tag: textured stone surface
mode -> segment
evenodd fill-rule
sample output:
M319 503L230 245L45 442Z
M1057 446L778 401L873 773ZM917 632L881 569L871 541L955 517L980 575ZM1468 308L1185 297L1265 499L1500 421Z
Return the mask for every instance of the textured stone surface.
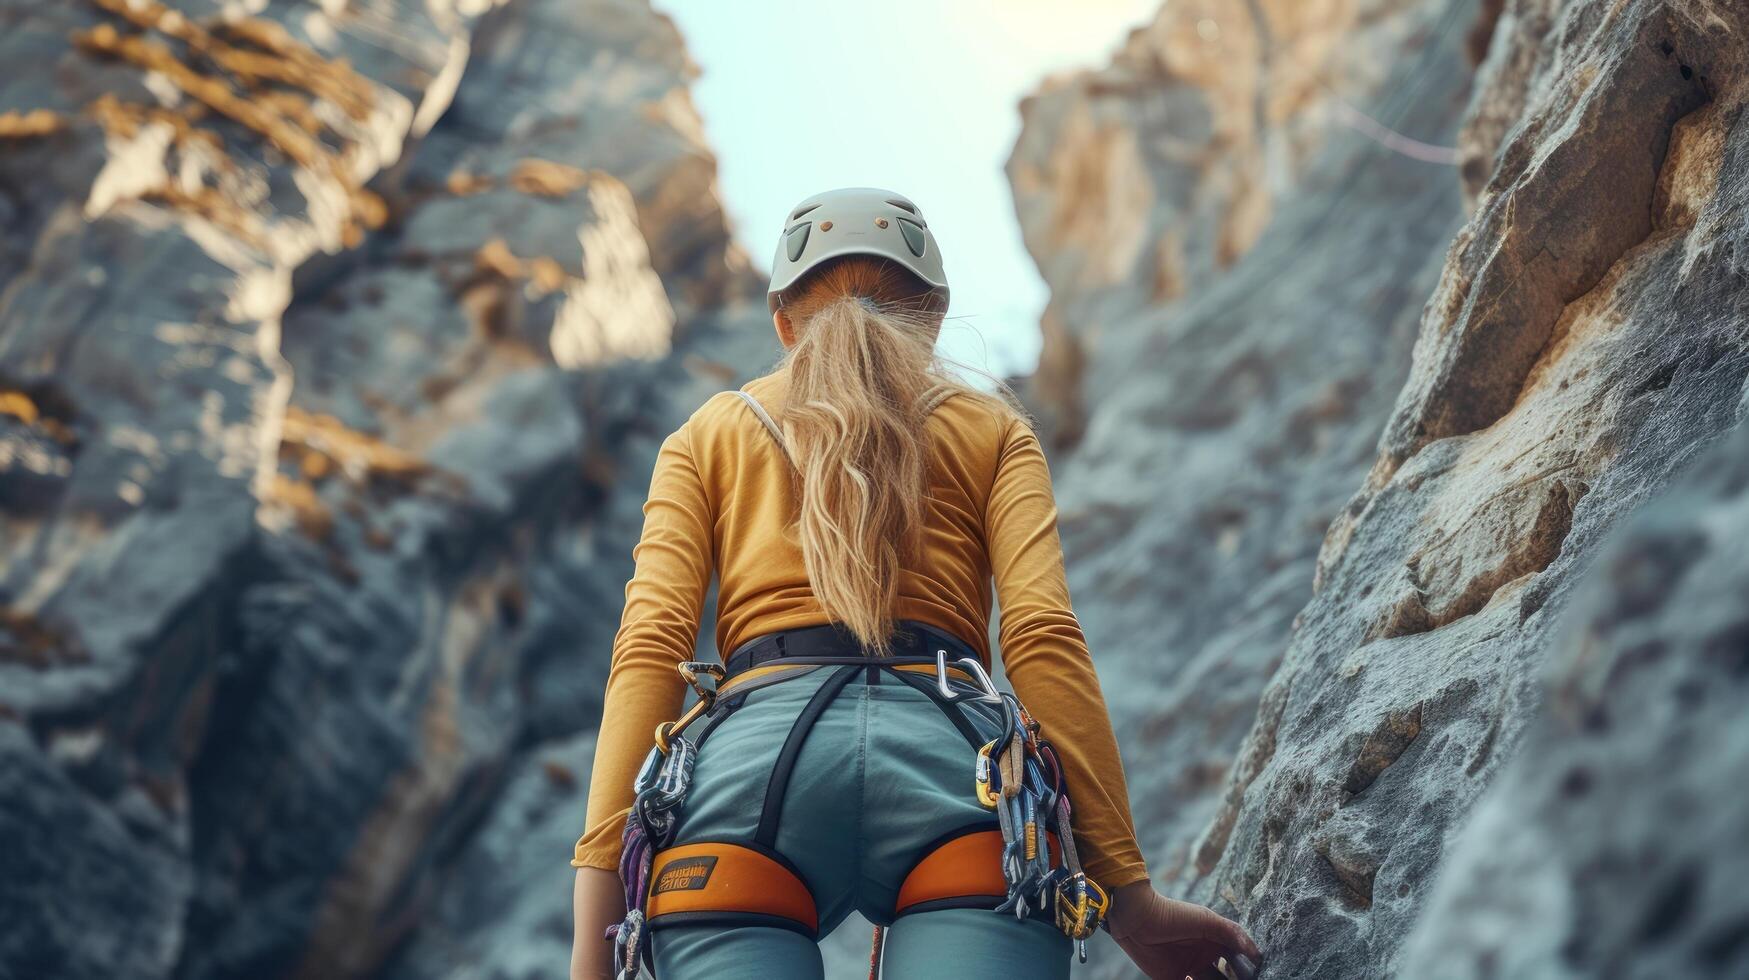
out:
M1053 310L1083 311L1073 331L1090 337L1074 365L1086 382L1085 427L1055 469L1073 594L1122 734L1144 846L1162 885L1184 877L1192 844L1215 811L1222 779L1255 714L1259 692L1282 655L1294 615L1309 598L1318 542L1373 460L1378 430L1407 371L1417 317L1436 280L1442 251L1460 223L1461 201L1452 167L1399 153L1356 129L1329 89L1314 87L1297 110L1259 132L1248 99L1236 111L1248 154L1260 143L1295 147L1300 157L1266 190L1268 226L1247 238L1247 249L1216 262L1210 238L1224 233L1217 218L1193 209L1229 172L1219 142L1188 169L1161 135L1196 131L1204 102L1226 99L1219 76L1164 72L1128 82L1146 45L1219 54L1257 29L1241 10L1172 4L1120 54L1117 67L1058 84L1037 99L1011 164L1022 214L1035 209L1020 175L1045 169L1027 156L1035 146L1074 146L1053 128L1091 112L1145 131L1133 141L1160 149L1142 174L1164 192L1151 219L1209 258L1178 296L1146 303L1147 262L1131 270L1132 279L1094 289L1058 273L1067 256L1048 255L1040 264L1053 288ZM1346 104L1428 144L1448 143L1464 108L1470 71L1462 40L1476 13L1469 3L1372 5L1356 31L1402 47L1390 70L1381 72L1375 48L1283 41L1268 70L1354 80ZM1267 35L1286 38L1306 26L1286 7ZM1078 184L1052 185L1064 213L1077 213ZM1256 51L1240 47L1232 71L1243 76ZM1134 303L1138 312L1107 321L1102 313ZM1041 377L1070 367L1046 360Z
M1350 145L1330 153L1330 143L1362 131L1397 129L1399 150L1433 161L1446 161L1454 114L1469 72L1455 52L1474 16L1470 3L1418 3L1405 0L1267 0L1243 4L1209 0L1164 3L1154 20L1133 31L1107 67L1048 81L1022 103L1023 129L1007 166L1025 239L1053 292L1043 320L1044 354L1032 387L1036 407L1073 442L1111 383L1133 373L1121 349L1150 311L1203 293L1252 249L1274 245L1290 227L1303 248L1314 244L1306 212L1319 211L1327 223L1353 215L1375 235L1415 238L1418 229L1394 230L1369 199L1413 198L1413 188L1368 186L1419 182L1415 168L1382 166ZM1329 166L1335 157L1361 166L1351 173Z
M1387 975L1401 970L1398 953L1444 860L1445 841L1518 744L1541 701L1537 681L1557 618L1604 535L1740 416L1749 300L1744 288L1746 56L1742 10L1628 2L1608 13L1581 3L1553 10L1541 39L1517 31L1496 37L1496 44L1536 43L1559 65L1531 85L1472 218L1456 240L1424 317L1412 373L1383 436L1379 463L1325 539L1316 588L1229 779L1222 808L1198 846L1196 894L1234 902L1270 943L1306 953L1297 976Z
M1548 800L1561 771L1529 764L1506 808L1542 799L1540 817L1574 833L1568 863L1520 873L1536 913L1571 915L1518 952L1504 949L1509 904L1489 913L1483 893L1502 869L1483 855L1511 829L1496 820L1474 835L1448 899L1468 914L1443 928L1427 916L1429 891L1448 866L1446 848L1542 710L1542 677L1568 597L1615 526L1740 418L1749 351L1744 266L1746 32L1741 8L1717 3L1402 3L1350 23L1404 47L1334 47L1333 83L1299 115L1221 114L1228 94L1183 67L1183 46L1221 41L1262 14L1172 4L1104 70L1052 85L1034 101L1011 169L1030 242L1053 289L1046 355L1034 392L1070 451L1056 463L1075 596L1122 727L1145 848L1163 884L1241 916L1276 959L1268 975L1301 977L1659 975L1651 965L1731 966L1739 902L1688 928L1669 921L1723 886L1681 870L1682 847L1643 866L1672 883L1608 913L1616 848L1657 849L1645 828L1612 839L1599 822L1630 802L1601 793ZM1725 847L1742 808L1727 804L1718 817L1696 817L1697 852ZM1700 787L1736 763L1723 747L1670 779ZM1240 182L1263 145L1293 146L1266 182ZM1640 965L1622 957L1636 928L1669 946ZM1650 752L1694 729L1675 712L1639 748ZM1720 591L1701 607L1729 646L1733 611ZM1245 90L1256 60L1238 49L1221 76ZM1607 685L1610 666L1577 662L1568 684ZM1235 235L1250 206L1270 202L1257 235ZM1626 826L1651 828L1662 810L1647 796ZM1387 73L1344 73L1342 57L1384 62ZM1375 161L1344 128L1391 146ZM1403 941L1420 924L1419 960L1405 962ZM1160 230L1178 234L1167 251L1149 252ZM1534 825L1509 854L1536 851ZM1128 975L1110 955L1092 972ZM1440 167L1426 144L1452 144Z
M1743 875L1743 435L1749 356L1749 26L1741 5L1704 0L1397 0L1225 3L1174 0L1103 69L1054 80L1031 100L1009 170L1026 236L1052 288L1043 365L1028 390L1050 426L1073 586L1124 740L1144 845L1162 885L1244 918L1283 977L1731 976L1745 969ZM602 674L655 446L687 411L774 355L754 276L728 238L677 32L635 0L184 4L0 2L0 756L0 976L556 976L569 943L566 855L580 823ZM832 975L851 974L866 947L853 929L829 948ZM1088 975L1130 975L1107 944Z
M526 978L530 980L560 976L569 959L572 939L571 895L574 872L566 862L553 862L552 853L565 853L576 841L578 794L585 794L594 747L593 734L552 742L518 759L493 801L491 809L452 861L414 939L382 974L389 978L467 977Z
M562 914L602 673L655 446L686 412L772 355L757 282L729 238L686 84L694 73L673 25L639 2L271 4L256 18L208 3L170 7L103 2L0 5L8 73L0 94L0 193L7 221L0 257L0 498L5 502L0 721L6 848L0 975L82 977L363 976L395 958L426 974L474 923L482 957L528 975L552 972L564 948L517 945ZM555 888L506 903L543 865ZM538 820L546 837L493 836Z
M1741 544L1749 519L1749 430L1741 427L1611 541L1580 585L1548 659L1545 713L1526 731L1517 756L1451 846L1446 868L1404 953L1401 975L1427 978L1741 976L1749 973L1749 902L1740 886L1749 857L1742 845L1749 822L1749 736L1743 721L1749 698L1749 558Z

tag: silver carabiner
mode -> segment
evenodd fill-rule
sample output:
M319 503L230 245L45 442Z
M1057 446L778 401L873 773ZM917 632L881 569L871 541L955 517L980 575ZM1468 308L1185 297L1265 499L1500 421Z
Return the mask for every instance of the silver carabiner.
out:
M972 674L982 689L982 694L970 695L953 690L948 683L947 651L939 648L936 652L937 679L938 690L944 700L951 702L966 700L1001 703L1002 699L992 680L980 662L976 658L965 657L955 661L954 665Z

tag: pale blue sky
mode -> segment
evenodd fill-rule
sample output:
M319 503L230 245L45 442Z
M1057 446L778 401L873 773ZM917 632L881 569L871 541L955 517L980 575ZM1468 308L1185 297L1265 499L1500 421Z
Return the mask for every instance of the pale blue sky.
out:
M836 186L878 186L905 193L919 204L937 234L954 292L943 353L997 374L1030 373L1038 352L1037 323L1047 292L1021 242L1003 166L1019 128L1018 100L1051 72L1104 64L1130 28L1150 18L1161 0L674 0L652 0L656 8L674 17L703 73L692 93L721 166L721 189L738 237L760 269L767 269L785 214L802 197Z

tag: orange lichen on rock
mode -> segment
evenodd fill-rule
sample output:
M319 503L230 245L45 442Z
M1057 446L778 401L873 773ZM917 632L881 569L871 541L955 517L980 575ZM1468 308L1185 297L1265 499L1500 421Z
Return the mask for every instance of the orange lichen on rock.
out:
M507 279L521 278L526 272L522 263L510 250L507 243L502 238L493 238L480 247L475 254L475 266L478 271Z
M528 158L519 162L511 174L510 185L520 193L551 198L562 198L568 196L586 185L591 178L587 171L568 165L536 158Z
M34 401L25 393L13 390L0 390L0 416L8 416L16 419L26 425L35 424L40 417L40 412Z
M540 295L563 289L570 276L556 259L544 256L522 259L514 255L503 238L492 238L475 253L476 271L484 275L509 280L527 280Z
M281 474L274 474L262 495L263 503L280 508L290 514L297 527L313 539L326 540L332 533L334 522L332 513L320 499L312 483Z
M492 178L462 170L457 170L449 174L445 183L445 189L452 195L459 197L469 196L489 190L495 185Z
M373 84L344 61L328 60L291 36L280 24L260 18L245 18L224 24L218 29L233 39L256 46L288 62L304 73L296 76L297 80L317 94L334 102L355 119L367 118L374 102Z
M176 210L204 219L232 236L259 247L267 241L268 233L265 225L258 216L237 206L225 193L211 186L201 186L192 191L182 189L171 183L141 194L142 200L159 202Z
M76 639L45 623L35 614L11 607L0 607L0 662L19 663L35 669L44 669L63 664L89 663L90 655Z
M219 154L223 154L223 141L215 132L200 128L197 124L207 117L207 110L200 103L191 103L171 109L126 102L106 92L88 105L84 111L107 131L125 137L133 137L147 123L160 123L172 127L176 144L187 146L198 144ZM230 163L228 158L218 154L212 162L221 166Z
M198 72L185 64L164 43L134 35L123 35L111 24L101 24L74 36L75 43L87 50L120 58L148 71L156 71L189 96L263 137L274 147L298 164L312 170L338 175L340 170L330 151L308 132L297 126L276 109L240 95L223 78Z
M230 45L184 14L155 0L90 0L96 6L144 30L154 30L187 44L190 48L252 87L271 81L306 90L337 105L354 119L367 119L373 102L370 83L344 63L330 62L290 36L280 25L254 17L218 26L217 30L262 50L250 50Z
M551 257L541 256L530 259L527 263L530 281L536 290L543 294L557 291L565 285L568 277L561 264Z
M219 134L196 125L208 112L197 102L171 109L124 102L107 92L86 107L86 113L107 132L130 140L148 125L165 125L171 129L170 149L198 160L200 169L220 178L220 184L238 174L240 168L227 153ZM202 218L225 232L256 247L262 247L269 237L266 221L252 210L238 204L231 194L211 183L168 180L139 194L141 200L160 203L176 211ZM167 172L177 172L176 166L167 166Z
M0 112L0 139L15 139L40 137L52 134L66 127L68 123L65 117L58 113L44 109L37 109L22 112L16 111Z
M334 416L309 412L294 405L288 405L282 425L282 454L290 450L300 454L300 465L306 474L315 470L324 474L328 471L322 464L308 463L308 454L321 455L352 479L361 481L376 477L405 482L430 473L432 469L426 461L413 454L390 445L376 437L350 428Z
M79 441L67 423L44 411L30 395L23 391L0 388L0 417L12 418L22 424L39 430L61 445L70 446Z
M129 135L146 119L170 122L181 141L195 138L193 125L208 109L246 128L302 168L338 183L348 196L349 211L339 228L341 243L351 248L362 241L365 230L379 228L387 218L387 207L379 196L363 188L346 161L348 135L325 121L316 101L334 105L353 120L368 119L377 101L374 84L342 61L329 61L272 22L253 18L208 27L155 0L90 0L93 5L118 19L123 26L159 35L124 33L116 23L101 23L72 37L78 48L119 59L159 75L191 98L193 105L179 110L127 107L107 95L92 104L89 111L110 130ZM226 230L258 242L258 224L222 190L203 192L165 188L146 196L213 220ZM214 163L222 169L230 161L216 132L202 135L215 151ZM160 38L181 42L180 52Z

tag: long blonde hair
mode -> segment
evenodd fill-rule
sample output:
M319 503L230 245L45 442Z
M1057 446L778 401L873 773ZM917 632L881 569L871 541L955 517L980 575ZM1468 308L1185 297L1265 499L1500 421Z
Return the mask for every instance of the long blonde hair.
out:
M861 255L835 259L802 279L783 306L796 338L776 370L788 372L788 390L778 421L794 465L795 524L812 592L831 618L852 634L868 654L890 654L900 573L921 555L928 486L929 443L925 429L929 409L951 393L1014 406L1012 398L995 398L967 384L950 370L934 350L945 310L926 284L893 262Z

